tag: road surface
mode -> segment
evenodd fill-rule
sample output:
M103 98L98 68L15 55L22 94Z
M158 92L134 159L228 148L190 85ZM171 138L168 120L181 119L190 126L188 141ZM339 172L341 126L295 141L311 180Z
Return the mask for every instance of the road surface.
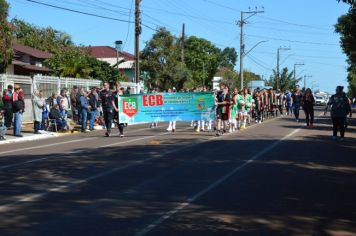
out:
M105 138L102 131L0 146L0 235L42 235L46 236L69 235L118 235L122 236L213 235L356 235L356 127L353 119L348 139L344 142L331 141L331 128L328 117L318 117L315 130L304 129L302 123L297 123L290 117L283 117L252 126L245 130L215 138L213 133L194 133L187 123L180 123L175 134L167 133L163 122L157 129L150 129L145 125L131 126L126 131L126 137L121 139L117 136Z

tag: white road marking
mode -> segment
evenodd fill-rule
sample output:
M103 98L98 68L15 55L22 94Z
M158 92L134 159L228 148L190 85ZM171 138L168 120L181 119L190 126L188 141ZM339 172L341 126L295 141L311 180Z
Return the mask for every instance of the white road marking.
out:
M154 229L160 225L166 220L185 208L202 196L209 192L228 179L235 174L240 170L246 166L252 163L263 155L270 151L279 145L283 141L294 135L302 129L298 128L266 148L256 154L243 164L238 166L234 169L199 192L193 196L189 198L184 202L180 204L175 208L165 213L165 214L149 225L134 235L137 236L142 236L146 234Z

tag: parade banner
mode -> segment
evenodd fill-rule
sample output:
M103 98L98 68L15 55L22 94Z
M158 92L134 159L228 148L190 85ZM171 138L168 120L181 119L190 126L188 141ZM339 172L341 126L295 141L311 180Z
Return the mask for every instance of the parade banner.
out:
M130 124L139 123L146 123L162 121L181 121L204 120L215 120L215 102L213 93L154 93L152 94L146 94L128 95L120 96L118 101L119 107L119 117L120 123L126 123Z

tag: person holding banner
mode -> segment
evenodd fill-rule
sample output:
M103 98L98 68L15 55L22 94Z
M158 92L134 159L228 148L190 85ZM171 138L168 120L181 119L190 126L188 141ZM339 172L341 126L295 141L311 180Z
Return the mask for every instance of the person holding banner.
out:
M106 137L109 137L111 134L112 123L113 117L113 112L112 97L112 93L110 89L108 81L104 83L104 88L100 93L100 97L102 105L103 113L105 124L107 131L105 134Z
M225 130L226 129L229 118L229 108L231 103L231 99L227 86L221 82L220 87L220 91L217 93L216 98L216 102L217 108L216 112L217 124L216 136L222 136L224 132L222 128L223 125Z
M116 91L113 93L112 98L112 105L115 111L113 117L117 124L119 131L120 138L123 138L124 136L124 128L125 124L124 123L120 123L119 118L119 105L118 100L119 96L120 96L124 95L125 89L122 87L116 86Z
M173 121L169 121L169 125L167 129L167 131L170 131L174 133L176 130L176 122L175 120ZM173 86L173 91L172 89L168 89L168 93L172 93L175 92L175 88Z

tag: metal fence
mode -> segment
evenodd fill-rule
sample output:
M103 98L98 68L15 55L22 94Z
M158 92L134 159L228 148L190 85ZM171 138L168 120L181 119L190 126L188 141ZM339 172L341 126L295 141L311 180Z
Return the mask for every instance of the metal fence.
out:
M53 92L59 94L61 89L65 88L69 90L76 86L88 90L92 87L97 87L101 86L102 82L98 80L85 79L75 78L57 77L37 75L33 77L28 76L24 76L4 74L0 74L0 88L2 92L9 84L14 85L16 84L21 86L24 91L25 95L25 104L26 108L23 117L24 122L33 122L33 114L31 98L32 95L36 89L42 89L45 97L50 97ZM131 93L139 93L144 85L140 84L124 82L120 85L126 88L129 87L131 88Z

